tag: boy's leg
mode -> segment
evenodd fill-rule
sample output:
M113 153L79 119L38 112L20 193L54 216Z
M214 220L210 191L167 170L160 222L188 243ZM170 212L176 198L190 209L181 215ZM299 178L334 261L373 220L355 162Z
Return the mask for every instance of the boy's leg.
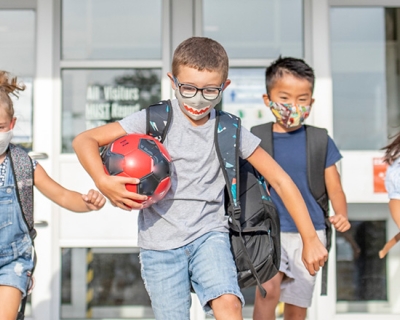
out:
M307 312L307 308L304 308L287 303L285 303L284 312L284 319L287 320L304 320L306 317Z
M218 320L222 320L226 319L233 320L243 320L242 313L242 308L240 299L236 295L230 294L223 294L217 298L210 301L209 303L213 311L214 317Z
M153 311L157 320L189 320L190 316L190 308L191 304L190 287L188 264L188 256L184 247L172 250L158 251L141 249L140 254L141 268L141 272L144 283L151 300Z
M286 232L281 234L281 238L282 246L285 246L285 251L290 258L288 262L288 269L292 275L289 279L284 279L281 285L281 292L280 301L285 302L284 317L285 320L304 320L307 312L307 308L311 306L312 298L316 280L316 276L311 276L305 267L302 261L302 250L303 246L300 234L296 233L290 233ZM325 230L318 230L317 234L322 243L326 245L326 239Z
M275 311L279 301L280 295L280 286L284 275L282 272L278 272L273 278L263 284L263 286L267 292L267 296L264 298L261 294L258 288L256 288L255 301L253 312L253 320L275 320L276 316L275 315Z
M237 273L236 268L230 248L229 233L215 232L211 232L194 241L191 250L191 257L189 269L191 276L192 285L198 296L201 304L206 312L211 313L211 309L217 320L227 319L232 320L242 320L242 305L244 305L244 299L241 293L237 280Z

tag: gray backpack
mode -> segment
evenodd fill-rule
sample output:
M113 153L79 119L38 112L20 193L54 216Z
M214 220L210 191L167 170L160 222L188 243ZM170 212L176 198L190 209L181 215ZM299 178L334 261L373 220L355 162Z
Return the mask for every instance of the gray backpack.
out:
M261 293L265 298L266 292L261 285L279 272L280 258L280 227L279 216L266 188L266 181L247 161L238 157L238 148L240 144L240 118L228 113L216 110L215 140L216 150L226 182L225 195L225 206L229 219L231 250L236 264L240 288L245 288L257 285ZM169 100L147 107L147 133L163 142L166 136L172 116L172 108Z

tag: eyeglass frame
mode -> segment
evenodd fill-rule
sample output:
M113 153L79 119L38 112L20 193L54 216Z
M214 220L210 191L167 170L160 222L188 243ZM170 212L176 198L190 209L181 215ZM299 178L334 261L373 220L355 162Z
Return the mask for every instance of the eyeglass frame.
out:
M224 87L224 84L226 83L222 83L220 87L207 87L199 88L193 85L184 83L180 83L178 79L174 76L173 75L173 79L176 86L178 86L179 91L181 95L185 98L192 98L197 95L198 91L200 91L204 99L205 99L208 101L213 101L217 99L220 95ZM218 95L213 99L209 99L205 97L203 91L205 89L215 89L219 91ZM196 89L195 93L191 96L183 95L181 91L181 86L183 85L188 86Z

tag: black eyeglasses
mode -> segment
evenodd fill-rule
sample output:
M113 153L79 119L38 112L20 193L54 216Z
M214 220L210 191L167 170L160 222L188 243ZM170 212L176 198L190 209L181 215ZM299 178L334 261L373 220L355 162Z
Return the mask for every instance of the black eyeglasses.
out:
M223 83L220 88L216 87L209 87L199 88L195 86L187 84L183 84L179 82L177 78L174 77L174 81L176 86L178 86L180 94L185 98L190 98L194 97L197 93L199 91L201 91L202 95L206 100L211 101L217 99L221 92L223 88Z

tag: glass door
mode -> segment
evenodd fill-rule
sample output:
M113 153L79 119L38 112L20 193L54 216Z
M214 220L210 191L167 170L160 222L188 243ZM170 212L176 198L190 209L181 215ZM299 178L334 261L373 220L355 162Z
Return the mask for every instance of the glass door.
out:
M61 184L69 188L84 192L94 187L94 183L81 166L72 149L72 139L81 132L122 118L160 100L162 96L162 84L165 80L167 71L164 66L169 57L165 50L169 45L169 2L160 0L107 0L101 1L83 0L61 0L56 11L60 28L58 50L59 56L57 76L60 82L58 144L59 160L57 165ZM82 214L77 214L56 207L58 221L55 236L57 254L60 258L57 269L57 280L59 285L54 302L58 309L57 319L154 319L149 298L140 275L139 250L137 246L137 211L126 212L107 203L101 211Z
M29 152L33 150L34 143L33 128L34 125L33 120L34 104L33 97L36 61L35 56L36 43L35 38L36 15L35 8L24 4L13 6L8 6L2 7L0 2L0 70L8 71L11 75L17 77L19 82L25 83L25 90L19 93L19 98L12 97L15 113L17 120L14 130L14 136L12 142L19 145ZM26 314L29 318L31 314L31 301L30 297L27 304ZM40 229L39 225L35 226Z
M352 228L347 234L337 234L336 245L337 269L336 283L337 295L336 311L338 315L347 313L358 314L357 319L363 314L379 314L388 316L399 314L400 310L396 300L400 292L395 284L400 256L400 248L394 248L384 260L379 258L378 253L388 239L392 238L398 231L390 217L387 204L388 198L383 183L385 168L381 160L383 154L380 150L400 128L399 79L400 44L399 40L400 12L400 1L392 1L390 6L384 6L381 1L369 1L367 5L363 5L362 1L331 1L330 16L331 63L333 87L333 113L335 140L343 155L341 170L343 186L349 203L348 210Z

